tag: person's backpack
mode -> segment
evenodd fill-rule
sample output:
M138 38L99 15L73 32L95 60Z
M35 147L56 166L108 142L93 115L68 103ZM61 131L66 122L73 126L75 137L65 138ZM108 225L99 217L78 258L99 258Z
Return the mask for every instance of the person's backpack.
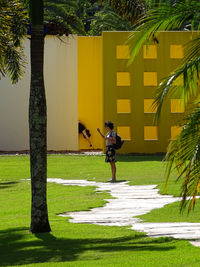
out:
M116 142L117 143L113 144L113 148L116 149L116 150L121 148L124 142L124 140L122 140L120 136L117 134L116 135Z

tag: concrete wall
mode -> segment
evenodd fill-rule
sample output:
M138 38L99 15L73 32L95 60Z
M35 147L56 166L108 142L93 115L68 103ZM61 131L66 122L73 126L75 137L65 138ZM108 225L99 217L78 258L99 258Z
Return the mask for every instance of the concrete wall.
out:
M45 84L47 101L48 129L48 150L78 150L78 100L77 77L77 36L66 37L63 43L55 37L49 36L45 38L45 63L44 67L45 71ZM30 83L30 66L28 63L26 67L26 72L22 80L15 85L11 85L8 78L3 78L0 82L0 125L1 129L0 134L0 151L17 151L29 149L28 116L28 107ZM30 57L29 52L30 42L27 38L24 42L25 52L28 62Z
M144 45L132 64L127 67L129 56L129 48L126 43L130 32L105 32L103 36L103 107L104 121L110 119L115 123L115 129L125 141L120 153L151 153L166 152L169 141L175 137L180 131L179 124L183 117L185 110L181 102L180 96L172 96L164 105L160 123L154 126L153 121L155 110L152 110L151 105L154 99L154 93L155 89L163 78L167 76L177 68L181 64L184 54L184 46L191 38L191 32L162 32L158 37L159 44L150 43L148 54ZM183 81L177 81L178 84Z
M45 54L45 81L47 101L48 125L48 150L78 150L78 92L77 59L77 36L66 37L62 43L57 37L50 37L46 37Z
M91 139L94 149L104 149L104 142L96 131L97 127L103 128L103 121L112 120L115 124L115 129L126 141L119 153L150 153L165 152L169 143L180 131L179 124L187 110L182 103L180 96L171 96L163 108L161 119L158 125L153 124L154 112L151 106L154 99L154 92L161 79L166 76L181 64L184 54L184 46L191 38L191 34L187 32L162 32L158 38L159 44L151 43L147 53L144 45L132 64L127 66L129 56L129 48L126 43L130 32L106 32L100 37L68 37L62 42L55 37L49 36L45 38L45 83L47 99L48 117L48 150L69 150L90 149L88 142L78 133L78 119L91 131ZM30 81L30 66L27 64L25 76L17 85L12 86L7 78L1 79L0 84L0 150L24 150L29 148L28 141L28 104ZM25 42L25 52L29 60L29 50L30 42L27 38ZM182 83L181 79L177 84Z
M15 85L11 85L9 80L7 77L0 80L0 151L10 151L27 150L29 145L28 120L28 101L29 97L30 77L30 66L28 63L26 67L26 72L22 80L21 80ZM29 56L29 46L30 42L27 38L24 43L25 51L24 51L28 60Z

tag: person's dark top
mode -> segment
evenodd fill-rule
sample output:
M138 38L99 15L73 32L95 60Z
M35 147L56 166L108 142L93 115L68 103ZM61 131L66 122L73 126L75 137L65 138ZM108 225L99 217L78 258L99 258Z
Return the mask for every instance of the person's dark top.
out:
M82 133L86 128L83 124L79 122L78 125L79 134L80 133Z

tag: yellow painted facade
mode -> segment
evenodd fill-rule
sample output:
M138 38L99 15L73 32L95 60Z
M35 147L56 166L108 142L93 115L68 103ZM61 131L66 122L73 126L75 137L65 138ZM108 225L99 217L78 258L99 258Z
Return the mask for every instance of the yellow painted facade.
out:
M127 45L120 45L116 46L116 58L119 59L129 59L130 57L129 46Z
M177 126L172 126L171 129L171 140L173 140L181 131L181 127Z
M128 72L117 72L116 83L117 86L130 86L130 73Z
M156 113L157 110L157 106L156 108L154 104L154 99L144 99L144 113Z
M122 137L124 138L122 139L128 141L131 140L131 127L127 126L118 126L117 129L117 133Z
M148 48L145 44L143 47L143 58L146 59L156 59L157 57L157 46L155 45L149 45Z
M184 56L184 52L183 45L170 45L170 58L173 59L182 59Z
M171 99L170 102L171 113L183 113L184 111L184 100L182 99Z
M144 140L158 140L158 137L157 126L144 126Z
M117 102L117 113L131 113L131 101L128 99L118 99Z
M90 138L92 143L93 147L90 147L89 144L82 134L79 134L79 150L97 149L103 149L103 141L96 129L101 128L102 130L103 120L103 111L102 96L103 92L102 87L102 37L78 37L78 118L80 122L84 124L86 128L90 130L91 136Z
M150 43L149 47L143 46L132 64L128 65L129 56L127 42L130 32L104 32L102 36L103 50L103 121L110 120L114 122L116 131L125 141L124 145L119 151L119 153L153 153L166 152L170 140L174 138L182 130L179 126L182 119L187 110L179 96L172 95L170 99L164 104L159 124L155 125L153 121L156 110L156 107L152 107L154 100L154 91L163 78L174 72L174 71L182 62L184 55L184 46L191 38L191 32L161 32L158 36L158 44ZM176 84L181 86L183 79L177 79Z

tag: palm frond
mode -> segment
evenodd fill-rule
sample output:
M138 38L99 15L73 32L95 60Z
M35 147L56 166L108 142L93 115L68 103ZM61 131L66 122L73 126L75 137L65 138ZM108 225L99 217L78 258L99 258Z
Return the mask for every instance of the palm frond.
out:
M191 197L189 209L193 208L195 204L196 197L199 193L200 183L200 108L198 105L191 114L187 118L182 126L182 130L180 134L171 142L165 159L167 162L167 177L168 179L172 168L175 168L179 174L177 180L183 179L182 185L182 189L181 193L182 199L182 208L184 208L186 204L187 197Z
M66 30L70 33L77 33L82 35L86 35L84 28L83 22L79 19L75 12L76 11L72 8L77 7L77 1L75 0L71 2L74 2L74 6L72 4L70 7L70 1L62 1L58 0L55 4L54 1L46 1L44 11L45 16L45 20L49 22L53 22L59 25L63 28L64 32ZM67 2L69 5L70 10L67 8ZM61 5L61 3L65 3L66 5ZM56 4L60 2L60 5Z
M27 33L26 24L28 20L26 13L23 6L21 2L17 0L3 0L0 4L0 77L7 75L11 77L11 82L16 83L22 75L25 61L24 60L23 52L21 44L23 37Z
M78 0L44 0L44 8L48 8L48 6L52 6L51 5L64 7L66 9L76 8L75 9L78 7Z
M61 6L57 5L53 3L48 3L45 7L44 12L48 12L47 11L49 12L56 17L57 15L57 17L61 17L65 19L68 17L69 17L69 13L67 9Z
M194 110L189 112L189 114L180 126L182 129L181 133L175 139L170 142L165 160L167 161L167 176L166 187L171 171L175 168L178 172L178 180L182 179L182 188L181 192L182 200L182 209L187 205L187 197L191 197L189 208L189 210L195 207L196 196L199 194L200 184L200 117L199 86L200 58L200 38L198 33L193 33L194 39L185 45L185 56L181 66L175 70L172 74L162 80L155 92L155 101L154 103L157 107L156 120L159 118L163 104L168 97L178 97L184 99L186 105L192 96L196 100L194 104L195 106ZM200 29L200 4L199 0L190 0L179 1L167 0L167 3L160 3L144 15L139 21L137 27L137 32L132 33L128 41L130 43L131 57L129 63L131 63L145 41L148 46L149 39L154 35L158 35L159 31L172 30L180 30L186 28L192 30L192 31ZM177 86L175 82L182 77L183 80L183 84Z
M70 24L72 31L72 33L77 33L81 35L86 35L86 33L82 22L78 17L74 17L73 21L72 19Z
M110 7L106 7L105 9L101 11L96 13L94 17L94 19L92 23L93 30L96 28L99 35L100 35L102 31L110 31L114 30L125 31L130 31L134 28L133 27L129 21L122 17L111 9Z
M153 105L157 106L156 120L159 119L164 101L169 97L171 97L175 96L184 99L186 105L191 98L192 97L196 96L199 94L198 85L199 80L200 62L200 56L198 56L186 61L180 67L167 77L163 79L156 90L154 94L155 96L155 100ZM178 80L178 79L182 79L183 81L183 85L174 85L174 82ZM189 55L188 53L188 57L189 59Z
M18 82L19 79L22 78L24 71L25 64L26 62L24 58L23 52L24 51L20 49L16 50L15 47L11 46L7 46L5 57L5 62L4 60L5 65L5 69L8 74L13 82L14 83Z
M179 29L183 28L186 23L190 23L192 25L196 24L196 29L200 27L200 21L197 26L196 23L200 15L200 2L197 0L193 0L189 1L185 0L186 1L177 1L172 5L170 1L163 3L157 7L150 10L144 14L138 22L136 26L137 31L130 34L128 41L130 45L131 56L129 62L130 64L133 60L144 42L148 42L149 38L153 36L154 33L158 35L160 30L161 31Z

